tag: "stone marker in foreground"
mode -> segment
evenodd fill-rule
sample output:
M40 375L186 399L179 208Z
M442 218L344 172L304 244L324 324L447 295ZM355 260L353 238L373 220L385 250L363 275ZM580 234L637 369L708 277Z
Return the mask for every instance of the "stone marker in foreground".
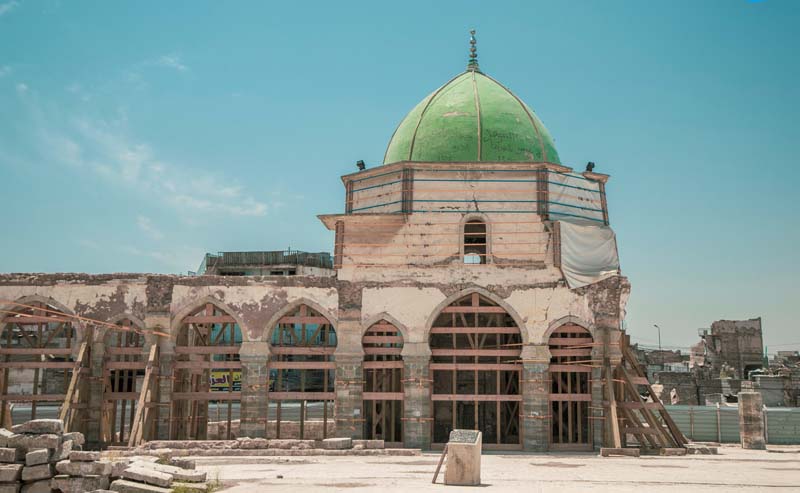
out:
M757 392L739 392L738 397L740 435L742 448L747 449L751 449L762 450L766 449L766 443L764 430L763 407L761 394Z
M481 464L482 432L474 430L452 430L447 445L447 460L444 478L444 483L448 485L477 486L481 484L480 475Z

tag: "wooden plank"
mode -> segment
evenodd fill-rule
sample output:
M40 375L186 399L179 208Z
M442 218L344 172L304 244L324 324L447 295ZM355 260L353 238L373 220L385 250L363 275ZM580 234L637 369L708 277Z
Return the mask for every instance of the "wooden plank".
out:
M592 371L592 367L588 365L570 364L551 364L548 368L551 373L573 373L571 372L589 373Z
M521 349L431 349L431 356L515 356L519 356L521 352Z
M583 338L571 338L551 337L548 341L548 345L553 346L573 346L593 344L593 339L589 337Z
M140 442L142 434L144 412L146 408L145 405L150 399L150 383L152 379L152 371L155 365L158 348L156 344L153 344L150 349L146 366L144 379L134 418L132 424L129 436L129 440L128 447L135 447Z
M592 349L551 349L550 352L552 357L580 356L591 356Z
M74 363L70 362L52 362L43 361L39 362L4 362L0 363L0 368L23 369L71 369L74 367Z
M239 352L240 346L176 346L174 352L177 354L238 354Z
M365 354L370 355L402 355L402 348L400 347L391 348L381 347L364 347L363 349Z
M617 414L616 399L614 391L613 380L610 365L606 365L605 369L606 377L606 390L609 403L607 419L607 424L609 427L610 438L611 444L614 449L621 449L621 439L619 429L619 423Z
M197 315L193 316L189 316L185 317L182 321L183 324L225 324L227 323L234 324L236 323L235 319L231 316L227 315Z
M387 369L398 368L400 369L404 368L404 363L401 359L397 361L366 361L362 362L363 369Z
M446 371L460 370L496 371L520 371L524 368L521 364L485 363L430 363L429 366L430 370L441 370Z
M516 334L520 333L519 328L515 327L433 327L429 330L431 334L460 334L481 333L504 334Z
M434 474L432 481L434 485L439 474L440 470L442 466L447 453L447 444L445 444L443 449Z
M269 400L310 400L314 401L331 400L335 400L335 392L268 392L267 395Z
M67 431L68 429L67 423L72 421L68 421L67 418L76 392L78 380L81 374L80 370L83 365L84 358L85 358L88 346L87 342L83 342L80 347L77 358L73 364L73 372L70 381L60 413L59 418L64 424L64 430Z
M226 391L221 391L219 392L172 392L172 400L183 400L206 401L216 401L241 400L241 392L233 391L230 392Z
M651 428L659 430L659 434L655 435L657 439L661 442L661 445L665 447L674 442L675 440L672 436L663 429L652 414L650 410L643 408L641 411L647 423ZM633 395L635 402L644 403L644 402L635 385L630 382L630 377L624 365L620 365L619 370L629 394Z
M400 336L385 336L365 335L362 339L362 344L402 344L404 339Z
M279 319L278 324L304 324L327 325L332 325L328 319L324 317L320 316L286 316Z
M4 395L0 395L0 402L4 401L7 402L39 402L43 401L48 402L59 402L64 401L66 394L38 394L34 395L30 394L8 394Z
M67 355L67 356L72 354L72 348L37 348L23 347L15 348L4 348L0 349L0 355Z
M645 409L659 409L661 404L653 402L617 402L617 407L634 410Z
M336 364L332 361L328 362L322 361L314 362L316 361L271 361L267 364L269 369L301 369L322 370L326 369L331 370L336 370Z
M276 355L334 355L336 348L334 347L316 346L275 346L270 348L270 353Z
M458 401L471 402L475 401L486 402L494 402L498 401L503 402L522 402L522 396L517 394L432 394L431 400L436 401Z
M555 334L564 333L574 333L585 334L589 335L589 331L582 327L575 325L564 325L554 330L552 334L555 336Z
M110 370L135 370L144 369L146 366L146 362L142 361L109 361L104 363L104 368Z
M75 320L69 317L51 316L19 315L17 316L8 316L3 319L2 323L10 323L24 325L30 325L42 323L69 323Z
M497 306L448 306L441 311L441 313L506 313L505 309L501 307Z
M624 448L620 447L612 448L604 447L600 449L600 455L603 457L619 456L636 457L640 457L640 449L636 448Z
M211 369L241 369L242 366L241 361L176 361L172 367L176 369L192 369L196 370Z
M125 355L141 356L145 356L143 347L107 347L105 350L105 354L110 356Z
M564 393L554 394L552 393L548 395L551 402L557 401L578 402L592 402L591 394L568 393Z
M363 400L378 400L376 401L385 400L391 400L402 401L404 398L404 392L363 392L362 397Z
M140 396L140 392L103 392L103 400L107 401L120 400L137 400Z

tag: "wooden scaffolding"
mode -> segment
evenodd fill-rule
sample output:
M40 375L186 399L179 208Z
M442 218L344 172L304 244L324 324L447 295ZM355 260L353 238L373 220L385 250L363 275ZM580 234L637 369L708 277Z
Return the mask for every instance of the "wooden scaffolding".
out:
M402 423L404 394L403 389L403 362L402 358L403 338L399 330L392 324L384 319L370 326L362 338L364 353L363 372L364 380L363 385L364 439L380 439L395 446L402 446Z

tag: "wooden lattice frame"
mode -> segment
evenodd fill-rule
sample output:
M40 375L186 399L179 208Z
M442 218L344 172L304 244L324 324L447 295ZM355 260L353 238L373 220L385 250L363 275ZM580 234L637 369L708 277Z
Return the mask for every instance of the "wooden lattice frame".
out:
M554 450L591 450L593 446L590 413L591 399L591 356L593 345L593 339L589 330L574 324L566 324L554 330L548 341L551 355L549 370L551 386L549 399L551 420L550 448Z
M491 421L496 427L495 440L491 442L487 424L484 430L483 444L487 448L521 448L522 442L520 420L522 363L520 359L522 344L520 329L503 307L475 292L464 297L443 309L431 328L430 344L432 357L430 368L433 380L434 419L431 424L433 436L436 442L436 401L451 401L452 428L459 428L458 417L459 403L471 404L474 411L473 421L476 428L480 430L480 405L485 402L495 403L495 418ZM472 372L473 393L460 393L458 387L458 371ZM479 393L480 378L493 376L495 393ZM436 392L441 387L449 387L450 393Z
M362 344L365 355L363 365L364 385L363 389L364 431L364 439L380 439L392 443L402 443L403 387L403 362L402 358L403 338L401 332L391 323L385 320L381 320L370 327L362 337Z
M29 302L24 304L17 304L15 309L2 311L3 330L0 334L0 373L0 424L7 425L11 423L9 403L29 403L31 407L30 419L37 419L37 406L41 403L61 403L60 415L68 429L83 430L86 417L81 413L85 411L87 398L87 380L89 356L89 347L84 341L79 348L77 358L73 358L74 345L77 341L77 331L72 317L49 305L39 302ZM32 394L9 394L9 374L12 369L34 369ZM45 381L61 377L64 393L41 393ZM56 343L63 340L63 345Z
M335 329L329 320L309 306L303 304L279 319L270 337L269 385L268 400L276 403L275 430L276 439L281 437L281 423L286 420L283 414L283 405L290 402L299 403L299 436L304 439L307 408L308 401L322 402L323 411L322 426L322 438L327 437L328 420L332 418L327 410L335 400L334 384L329 381L335 374L334 354L337 341ZM309 390L306 386L321 376L322 386L317 390Z
M211 303L207 303L183 319L176 340L171 416L170 421L170 436L174 439L206 439L209 418L209 401L216 401L218 412L222 401L227 403L226 424L226 437L230 440L233 436L232 428L233 404L241 400L241 391L234 391L234 372L241 371L241 363L239 357L241 342L241 332L236 320L220 308ZM229 382L227 391L217 392L211 390L211 375L214 370L227 372Z
M137 377L144 375L147 364L146 357L144 353L145 335L130 319L122 319L116 323L122 330L109 330L104 339L105 349L103 364L103 380L102 384L103 400L101 439L102 443L118 445L128 443L136 414L136 404L140 396L136 388Z

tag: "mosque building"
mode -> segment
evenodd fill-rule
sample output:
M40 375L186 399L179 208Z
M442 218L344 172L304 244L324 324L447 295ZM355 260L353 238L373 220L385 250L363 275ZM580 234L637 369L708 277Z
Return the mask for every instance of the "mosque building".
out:
M453 428L482 430L484 448L506 450L590 450L635 436L639 441L656 444L650 436L671 426L669 420L650 422L659 403L645 402L635 389L648 383L624 368L626 337L621 328L631 284L621 273L606 200L607 175L595 172L591 163L581 172L561 163L553 138L534 111L514 93L480 68L473 34L467 68L424 98L402 119L388 142L383 163L342 177L346 195L343 213L319 215L324 226L335 233L334 255L296 252L229 252L207 256L198 275L120 274L0 274L0 354L0 421L31 419L56 406L73 429L86 432L89 442L103 446L156 439L297 438L349 437L382 440L394 446L429 449L443 446ZM634 401L616 411L614 398ZM625 421L642 425L624 431Z

